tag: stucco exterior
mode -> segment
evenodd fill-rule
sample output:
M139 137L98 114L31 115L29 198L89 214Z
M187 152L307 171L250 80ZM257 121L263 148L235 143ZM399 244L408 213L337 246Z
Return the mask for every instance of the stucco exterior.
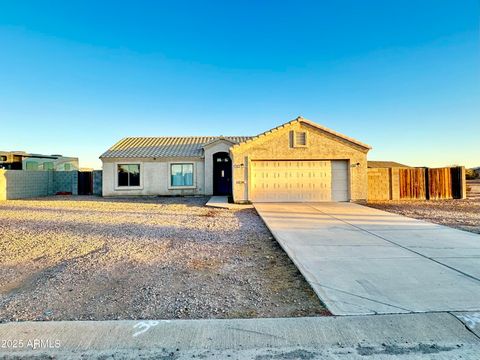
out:
M363 201L367 199L368 186L367 171L367 154L370 148L368 145L301 118L294 120L255 137L209 137L208 140L184 137L174 138L126 138L115 145L101 157L103 164L103 196L145 195L214 195L214 155L220 152L229 154L232 165L232 177L226 175L231 185L234 201L239 203L251 201L251 161L315 160L319 163L325 163L328 169L340 160L343 165L343 184L349 201ZM193 186L180 188L170 186L170 168L171 163L194 163L194 175ZM118 186L117 166L121 164L140 164L140 186ZM292 145L292 137L298 132L305 133L308 141L304 146ZM216 181L224 178L224 171L216 165L220 174ZM196 154L196 156L181 157L186 153ZM327 176L332 179L336 172L332 171ZM315 162L309 162L306 166L314 166ZM165 153L178 155L165 157ZM314 187L311 193L318 194ZM324 180L332 183L333 190L333 180ZM124 156L131 153L131 157ZM148 153L149 157L144 156Z
M149 158L123 158L119 159L103 159L103 173L102 186L103 196L119 196L140 195L144 196L153 195L205 195L205 190L204 161L200 158L164 158L156 160ZM170 185L170 165L176 163L194 163L194 170L193 187L183 188L172 188ZM140 164L140 186L136 187L117 187L117 164Z
M233 144L232 142L225 140L218 140L214 142L205 146L204 147L204 162L205 172L204 170L205 195L213 195L213 155L219 152L224 152L229 153L230 149Z
M349 197L351 201L366 201L368 189L367 172L367 155L369 147L358 145L344 138L322 130L303 121L294 121L242 144L234 145L230 150L233 166L233 195L235 202L249 202L251 198L249 193L250 165L253 160L344 160L348 161ZM291 131L306 131L308 140L308 145L304 147L291 147Z

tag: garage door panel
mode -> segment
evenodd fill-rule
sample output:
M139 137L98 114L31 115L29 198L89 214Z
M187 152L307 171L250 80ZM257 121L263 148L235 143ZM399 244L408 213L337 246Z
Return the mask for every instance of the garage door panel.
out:
M349 201L348 184L348 161L332 161L332 201Z
M347 184L347 168L346 164L334 164L337 162L327 161L280 161L271 160L267 161L251 161L251 184L250 188L252 201L263 202L301 202L332 201L332 198L336 198L343 199L345 184ZM335 181L345 183L340 186L332 181L335 176Z

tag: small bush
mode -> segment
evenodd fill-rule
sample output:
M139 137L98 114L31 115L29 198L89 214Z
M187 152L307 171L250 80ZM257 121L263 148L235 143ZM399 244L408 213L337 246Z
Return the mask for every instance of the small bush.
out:
M466 169L465 171L466 175L466 179L469 180L473 180L479 178L479 173L475 172L475 170L473 169Z

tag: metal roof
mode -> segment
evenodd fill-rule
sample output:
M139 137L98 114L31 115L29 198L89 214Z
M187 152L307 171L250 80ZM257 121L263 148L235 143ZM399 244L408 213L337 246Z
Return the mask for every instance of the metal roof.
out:
M247 140L251 137L243 136L201 136L197 137L126 137L118 142L99 157L102 158L140 158L163 157L203 157L203 145L218 139L225 139L234 143L239 143Z

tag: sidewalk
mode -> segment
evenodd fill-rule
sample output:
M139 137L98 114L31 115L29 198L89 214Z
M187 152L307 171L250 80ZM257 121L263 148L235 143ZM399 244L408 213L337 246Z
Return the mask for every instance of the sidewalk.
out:
M367 359L383 359L389 355L396 355L396 359L419 359L427 355L432 359L477 359L480 352L480 338L465 326L460 319L449 313L431 313L427 314L408 314L277 319L207 320L120 321L30 322L0 324L0 359L7 355L12 356L46 358L50 356L57 358L133 358L137 357L171 359L212 358L251 359ZM469 325L475 330L480 314L461 314ZM21 341L23 348L17 347ZM16 342L17 348L11 348Z

